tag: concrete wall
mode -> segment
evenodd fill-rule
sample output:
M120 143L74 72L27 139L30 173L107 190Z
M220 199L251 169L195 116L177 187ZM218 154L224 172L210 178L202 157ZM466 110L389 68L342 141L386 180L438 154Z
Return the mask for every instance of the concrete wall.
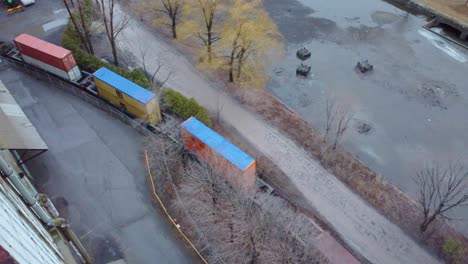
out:
M256 180L255 169L256 171L256 163L255 161L244 170L242 170L227 160L198 139L185 129L181 128L181 136L185 146L188 150L197 155L201 159L205 161L212 166L212 168L227 179L232 186L241 190L248 190L254 188Z

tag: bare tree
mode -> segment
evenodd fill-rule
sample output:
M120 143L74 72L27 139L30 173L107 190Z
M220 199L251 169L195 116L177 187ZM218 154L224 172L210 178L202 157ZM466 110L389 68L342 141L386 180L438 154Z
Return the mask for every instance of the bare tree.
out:
M77 0L78 12L79 20L81 25L80 30L82 30L85 40L89 49L89 53L94 54L94 51L91 39L91 25L93 21L94 15L94 6L91 0Z
M337 99L333 96L327 96L325 104L325 134L323 140L325 142L335 126L336 128L335 135L333 140L332 149L335 150L349 127L350 122L352 119L354 114L350 111L349 107L343 106L343 104L338 103Z
M156 5L151 4L152 8L155 12L163 15L162 19L157 19L156 21L163 24L163 25L168 26L171 30L173 39L177 39L177 27L179 20L179 18L182 13L183 0L155 0L160 2L159 5L156 1Z
M187 0L184 11L189 15L187 19L187 24L195 26L190 31L199 37L203 44L204 48L206 48L206 53L209 63L212 59L212 50L213 44L219 40L218 33L221 15L220 14L223 8L219 6L226 3L222 0L197 0L192 2Z
M209 258L210 262L243 263L326 263L324 259L314 248L315 239L318 234L317 230L309 225L310 221L303 215L293 210L280 198L253 191L241 192L230 186L223 176L213 171L210 166L203 163L190 163L184 172L180 186L180 194L182 202L192 216L201 232L214 248L214 252Z
M177 207L191 222L191 229L199 248L203 248L204 257L211 263L303 263L327 263L326 259L315 248L316 239L322 230L311 223L307 217L289 206L289 204L280 198L253 190L239 191L227 182L227 178L215 171L208 163L190 158L183 159L184 155L181 146L173 141L162 138L150 137L145 148L150 157L153 175L161 181L168 180L176 184L178 190L175 194Z
M119 34L123 31L130 21L129 17L121 12L120 17L116 17L116 10L117 0L100 0L101 15L105 29L106 35L110 43L112 51L114 63L118 67L118 61L116 41Z
M89 42L87 41L85 36L84 36L82 31L80 27L79 21L77 19L76 15L73 13L71 8L75 8L74 7L74 2L70 0L63 0L64 4L69 15L70 19L77 34L80 39L81 42L85 49L88 53L92 53L92 47L89 46ZM71 3L71 7L70 6Z
M337 127L335 139L333 145L333 149L335 150L338 144L347 130L349 126L349 124L353 116L353 113L346 107L340 106L336 112L337 118Z
M328 96L326 100L326 115L325 132L324 141L325 141L332 127L332 125L334 121L336 113L335 107L336 105L336 100L334 97L330 96Z
M421 233L422 232L426 231L430 224L439 217L448 219L447 212L454 208L462 206L468 206L468 172L464 167L458 164L450 163L445 169L436 163L428 164L428 165L418 172L414 180L418 188L418 195L417 202L422 206L423 220L420 226Z
M163 87L165 84L170 78L172 74L172 71L170 71L166 74L162 74L162 70L164 69L166 65L164 62L163 56L160 53L154 61L155 63L155 67L154 69L150 69L147 65L147 51L149 50L145 49L147 50L140 50L140 54L142 61L143 70L147 76L151 84L151 89L156 91Z
M163 136L158 138L154 137L148 137L145 147L151 161L152 169L153 173L159 180L164 179L168 179L171 181L175 181L175 177L181 174L183 167L183 154L181 146L167 138L163 138Z

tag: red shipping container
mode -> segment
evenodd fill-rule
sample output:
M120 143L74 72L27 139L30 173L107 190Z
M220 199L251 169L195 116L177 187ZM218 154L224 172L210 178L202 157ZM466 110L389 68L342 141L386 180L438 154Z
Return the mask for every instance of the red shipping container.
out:
M13 39L20 53L47 64L64 71L69 72L72 68L76 66L76 62L71 51L61 47L42 40L27 34L22 34Z

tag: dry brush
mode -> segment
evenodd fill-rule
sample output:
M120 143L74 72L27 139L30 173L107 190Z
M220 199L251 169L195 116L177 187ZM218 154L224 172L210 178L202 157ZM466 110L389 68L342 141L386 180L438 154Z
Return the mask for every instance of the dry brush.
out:
M210 263L326 263L327 261L315 247L317 237L320 232L312 225L306 216L297 211L281 198L255 190L247 191L239 191L231 187L229 183L206 163L200 161L184 151L183 147L168 140L154 138L148 142L146 148L150 155L152 167L157 181L165 180L173 183L176 187L175 192L164 197L171 199L176 211L185 215L180 216L179 221L186 219L193 229L191 234L200 248L210 248L203 252Z

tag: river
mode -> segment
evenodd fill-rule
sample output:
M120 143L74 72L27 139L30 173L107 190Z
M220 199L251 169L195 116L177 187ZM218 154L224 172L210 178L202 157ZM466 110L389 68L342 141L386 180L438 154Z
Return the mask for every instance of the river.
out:
M436 161L445 164L451 161L457 161L468 166L468 52L422 27L427 22L425 17L413 15L385 2L377 0L357 0L353 1L327 0L264 0L265 6L283 35L286 48L285 55L274 64L270 71L271 78L268 89L287 105L316 127L324 129L325 99L331 96L341 105L350 109L354 113L351 128L342 140L345 148L400 189L414 198L417 188L412 179L416 172L426 164ZM313 55L303 63L311 66L310 75L306 78L296 76L296 68L301 62L296 56L296 51L302 47L308 48ZM468 236L468 211L464 207L453 210L452 217L466 219L451 221L456 228ZM365 75L354 70L357 61L367 59L374 65L374 71ZM361 123L370 124L371 130L366 133L359 133L357 127Z

